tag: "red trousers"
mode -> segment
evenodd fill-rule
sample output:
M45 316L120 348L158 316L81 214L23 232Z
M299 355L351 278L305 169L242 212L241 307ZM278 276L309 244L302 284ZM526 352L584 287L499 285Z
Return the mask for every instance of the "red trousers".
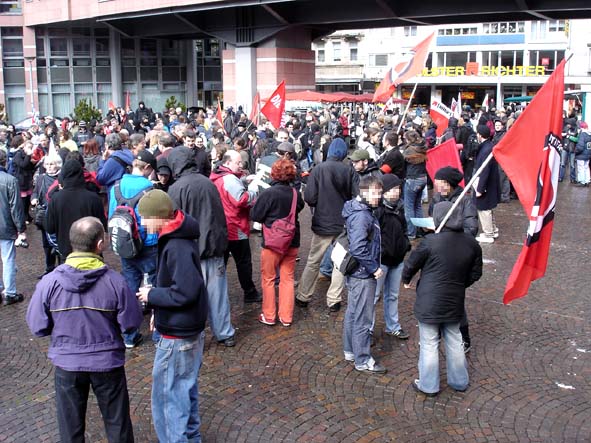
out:
M296 260L298 252L298 248L290 248L287 253L283 256L266 248L262 248L261 253L261 282L263 299L262 304L262 312L266 320L273 322L277 317L277 310L275 292L275 282L278 268L280 278L278 304L278 317L285 323L291 323L293 318L294 303L295 301L294 280Z

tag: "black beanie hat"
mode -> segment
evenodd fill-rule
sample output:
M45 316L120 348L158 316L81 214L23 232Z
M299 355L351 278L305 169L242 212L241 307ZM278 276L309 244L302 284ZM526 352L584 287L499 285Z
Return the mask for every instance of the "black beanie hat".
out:
M488 139L491 137L491 133L490 129L487 125L483 124L477 126L477 133L479 134L486 139Z
M381 178L383 186L383 191L384 193L388 191L397 186L400 186L402 183L402 181L397 175L393 174L384 174Z
M440 180L444 180L450 184L453 188L457 187L464 177L462 173L456 168L449 166L445 166L447 167L440 168L436 173L434 178Z

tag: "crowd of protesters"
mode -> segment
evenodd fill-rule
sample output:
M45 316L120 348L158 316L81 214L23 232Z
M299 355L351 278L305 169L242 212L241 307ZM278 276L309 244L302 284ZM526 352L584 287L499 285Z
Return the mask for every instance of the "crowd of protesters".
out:
M17 135L11 127L0 126L0 240L3 268L3 305L8 305L25 299L16 289L15 246L27 246L26 224L35 224L40 230L46 263L26 317L34 334L53 336L48 355L56 366L56 392L60 433L68 442L84 435L84 417L89 386L101 392L99 401L110 441L133 441L124 369L124 350L140 345L141 301L157 346L153 375L152 410L159 441L199 441L198 374L202 359L206 318L219 345L230 347L236 344L236 330L232 324L226 269L230 255L235 263L244 303L262 303L258 320L266 325L292 326L295 306L307 310L319 280L330 279L325 301L329 312L338 312L347 299L343 328L343 353L358 371L383 374L388 370L371 356L377 302L383 297L385 334L403 340L410 338L399 322L398 299L401 283L409 288L414 275L420 271L415 307L420 336L419 377L411 385L426 396L439 393L438 344L442 336L446 346L448 386L462 392L469 387L466 356L471 344L464 300L465 289L482 276L482 251L479 243L492 244L500 236L493 212L497 204L515 198L509 180L493 159L481 172L477 182L452 213L449 209L462 193L461 180L467 182L520 114L512 109L475 112L465 106L459 119L451 118L441 137L436 136L436 126L420 107L408 114L365 106L308 110L287 115L283 127L275 130L267 123L254 124L241 109L226 108L219 122L212 108L187 113L178 107L159 114L140 102L136 112L112 111L103 119L89 122L64 120L58 125L50 116ZM565 117L560 181L569 165L571 183L588 187L591 134L586 123ZM438 170L431 183L426 171L427 151L450 137L462 145L460 155L463 172L450 166ZM261 293L253 281L251 237L254 228L261 232ZM412 219L425 219L423 207L432 186L431 200L428 211L437 227L449 211L451 215L440 233L416 226ZM303 272L296 288L295 268L301 243L311 244ZM109 269L101 255L110 246L121 258L120 274ZM112 220L132 222L133 245L120 243L122 228ZM312 213L311 233L300 230L299 215L307 204ZM108 286L111 298L101 299L99 292ZM90 292L88 301L79 297Z

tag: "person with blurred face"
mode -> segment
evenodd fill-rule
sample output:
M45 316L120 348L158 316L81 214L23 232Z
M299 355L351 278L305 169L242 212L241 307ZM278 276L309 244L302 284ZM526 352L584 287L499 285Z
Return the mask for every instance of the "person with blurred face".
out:
M377 280L374 302L375 307L383 291L384 303L384 313L385 333L402 340L408 339L409 334L403 330L399 322L398 307L398 298L405 254L410 250L410 243L406 234L407 229L404 211L404 205L400 198L401 192L402 180L393 174L386 174L382 176L383 190L383 204L374 212L380 224L381 234L381 268L383 272L383 276ZM375 314L371 329L373 333Z
M383 276L383 272L380 266L381 242L380 226L372 211L379 206L382 196L382 183L375 177L369 176L362 179L359 184L359 195L353 199L346 202L343 208L342 214L345 220L350 254L357 262L357 268L351 274L346 276L346 283L348 290L348 303L343 325L343 347L345 360L353 362L357 371L373 374L382 374L387 372L386 368L376 362L370 352L370 333L371 325L374 314L374 299L376 291L377 280Z

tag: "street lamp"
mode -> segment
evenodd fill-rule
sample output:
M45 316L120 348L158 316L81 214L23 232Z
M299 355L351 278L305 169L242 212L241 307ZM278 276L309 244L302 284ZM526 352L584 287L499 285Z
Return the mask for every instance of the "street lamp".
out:
M32 118L32 123L36 122L35 121L35 111L34 102L33 81L33 77L32 73L33 67L33 61L35 61L35 57L33 56L26 56L25 59L29 64L29 71L30 93L31 106Z

